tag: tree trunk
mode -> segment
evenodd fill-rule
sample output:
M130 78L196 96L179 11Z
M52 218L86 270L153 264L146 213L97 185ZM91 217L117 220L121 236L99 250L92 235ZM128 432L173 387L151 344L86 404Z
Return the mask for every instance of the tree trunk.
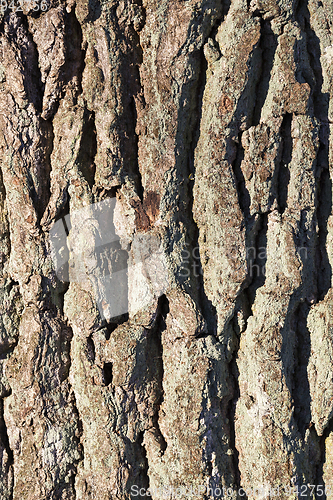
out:
M1 299L0 342L0 498L4 500L96 500L140 498L229 498L333 498L333 290L330 283L333 252L332 183L333 171L333 9L331 0L204 0L200 1L82 0L1 1L0 112L1 177L0 182L0 289Z

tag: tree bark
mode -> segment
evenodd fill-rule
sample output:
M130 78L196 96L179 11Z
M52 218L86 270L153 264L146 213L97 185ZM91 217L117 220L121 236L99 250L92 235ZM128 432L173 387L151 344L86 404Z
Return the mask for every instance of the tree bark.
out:
M331 0L187 0L142 0L47 0L3 2L1 6L0 50L0 138L1 160L0 197L0 466L0 498L4 500L97 500L140 498L222 498L286 498L333 499L333 291L332 287L333 237L332 194L333 160L333 9Z

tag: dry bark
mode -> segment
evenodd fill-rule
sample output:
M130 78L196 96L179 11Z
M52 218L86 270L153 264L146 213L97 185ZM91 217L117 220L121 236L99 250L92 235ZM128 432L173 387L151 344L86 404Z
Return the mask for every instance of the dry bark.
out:
M0 500L70 500L146 498L148 487L154 500L164 499L180 498L170 487L193 488L189 498L221 498L217 488L230 488L228 498L259 498L250 488L266 487L260 498L270 498L269 487L279 489L278 498L299 498L295 487L304 487L302 497L333 499L333 326L331 267L333 260L332 182L333 174L333 9L331 0L212 0L164 1L45 0L35 3L12 1L1 13L0 46L0 234L0 478ZM70 221L69 236L62 250L70 263L59 272L50 237L57 221ZM103 239L112 226L119 239L110 246ZM125 297L127 309L113 315L113 304ZM123 271L111 285L105 277ZM107 204L116 199L114 211Z

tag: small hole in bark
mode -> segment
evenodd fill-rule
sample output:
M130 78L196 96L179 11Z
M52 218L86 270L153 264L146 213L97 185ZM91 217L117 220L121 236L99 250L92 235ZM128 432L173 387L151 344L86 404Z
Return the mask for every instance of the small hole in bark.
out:
M95 359L95 348L93 340L90 336L87 340L87 348L88 356L91 362L94 363Z
M112 363L105 363L104 366L103 370L104 378L104 382L106 386L109 386L112 382L113 377L112 372Z

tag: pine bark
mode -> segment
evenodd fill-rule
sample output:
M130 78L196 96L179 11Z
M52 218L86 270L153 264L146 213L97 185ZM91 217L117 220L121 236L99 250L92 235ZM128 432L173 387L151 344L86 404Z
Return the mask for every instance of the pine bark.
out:
M333 295L332 283L333 241L332 189L333 165L333 9L331 0L114 0L45 0L33 2L2 2L0 33L0 308L0 498L4 500L93 500L146 498L149 490L153 500L180 498L179 486L187 489L188 498L205 500L223 497L219 490L230 488L223 498L258 498L254 489L265 487L260 498L289 498L319 498L333 499ZM52 238L58 222L70 221L63 247L64 263L57 267ZM105 242L112 225L118 241ZM127 306L115 314L117 299Z

